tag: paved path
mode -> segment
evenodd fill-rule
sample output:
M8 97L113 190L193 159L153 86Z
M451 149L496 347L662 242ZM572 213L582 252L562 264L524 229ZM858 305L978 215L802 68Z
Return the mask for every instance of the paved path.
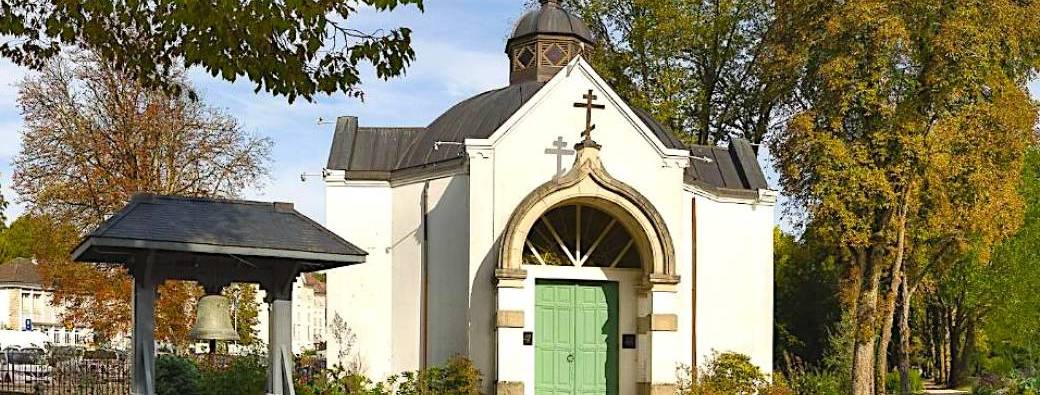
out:
M929 381L926 381L924 395L966 395L970 392L959 390L947 389L943 389L939 386Z

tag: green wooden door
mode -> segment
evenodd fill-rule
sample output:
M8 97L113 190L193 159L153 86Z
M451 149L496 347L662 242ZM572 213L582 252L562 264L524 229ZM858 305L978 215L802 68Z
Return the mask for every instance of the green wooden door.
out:
M578 394L618 394L618 327L617 323L618 303L617 283L607 282L538 281L536 287L536 326L535 330L536 372L535 393L539 395Z

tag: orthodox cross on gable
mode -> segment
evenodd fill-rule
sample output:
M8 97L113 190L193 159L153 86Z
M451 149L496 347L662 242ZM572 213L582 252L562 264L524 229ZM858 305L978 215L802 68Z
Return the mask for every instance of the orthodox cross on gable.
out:
M555 177L557 178L563 175L563 155L571 155L575 153L575 151L570 149L565 149L568 144L564 141L562 136L560 136L551 143L554 148L546 148L544 153L556 155L556 172Z
M583 132L583 144L592 144L591 132L595 129L595 124L592 123L592 110L597 109L603 109L606 107L601 104L594 104L593 101L597 99L597 96L593 94L593 90L589 89L587 93L583 97L586 101L574 103L574 107L586 109L586 124L585 129Z

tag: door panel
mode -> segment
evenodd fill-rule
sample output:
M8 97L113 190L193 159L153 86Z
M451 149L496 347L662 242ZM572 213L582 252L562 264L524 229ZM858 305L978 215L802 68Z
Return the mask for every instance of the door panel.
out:
M574 386L573 364L567 360L572 353L574 341L574 287L562 284L537 285L536 292L536 336L535 340L536 352L536 393L550 395L564 394L573 394Z
M536 332L535 336L536 356L536 394L583 394L618 394L618 331L617 327L618 303L617 284L612 282L582 282L538 281L536 287Z

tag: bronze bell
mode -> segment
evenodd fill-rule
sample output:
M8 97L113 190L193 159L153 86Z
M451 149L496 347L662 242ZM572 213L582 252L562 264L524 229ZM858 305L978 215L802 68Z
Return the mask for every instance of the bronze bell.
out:
M230 304L228 298L222 295L216 294L202 296L198 302L196 323L188 335L193 339L198 340L218 340L222 341L239 340L239 336L232 323L230 311Z

